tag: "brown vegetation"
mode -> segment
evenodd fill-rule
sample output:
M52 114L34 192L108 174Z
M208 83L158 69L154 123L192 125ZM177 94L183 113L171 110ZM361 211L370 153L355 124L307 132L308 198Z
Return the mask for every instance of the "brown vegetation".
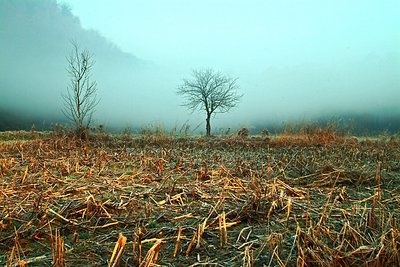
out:
M249 136L249 130L247 128L243 128L239 130L237 135L239 136L237 137L246 138Z
M69 137L37 135L25 141L0 142L0 256L0 265L15 266L167 266L398 266L400 262L400 200L400 144L397 139L358 141L329 129L308 131L267 138L239 138L235 136L227 138L175 138L163 135L128 138L124 136L84 142Z

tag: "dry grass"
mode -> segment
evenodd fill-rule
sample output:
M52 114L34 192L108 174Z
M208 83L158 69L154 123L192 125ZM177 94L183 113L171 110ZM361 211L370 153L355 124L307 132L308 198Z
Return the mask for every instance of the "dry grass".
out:
M163 135L134 138L116 138L86 143L61 136L49 137L38 135L31 140L0 143L0 256L0 265L15 266L260 266L400 266L400 200L400 144L395 140L359 142L326 129L307 134L283 135L269 139L261 138L174 138Z

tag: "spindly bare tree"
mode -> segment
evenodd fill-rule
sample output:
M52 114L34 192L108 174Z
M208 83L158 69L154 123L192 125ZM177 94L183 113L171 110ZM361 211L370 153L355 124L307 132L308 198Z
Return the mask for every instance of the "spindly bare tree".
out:
M184 96L186 101L183 105L188 107L192 111L199 109L205 111L206 115L206 136L211 136L211 115L218 113L224 113L229 111L229 110L237 105L242 95L238 95L236 91L238 89L237 78L231 78L213 70L209 69L197 70L193 71L193 79L190 80L186 79L183 80L183 84L178 87L178 91L177 93Z
M97 99L97 83L91 80L91 74L94 64L93 56L86 50L81 50L77 43L72 42L72 49L70 54L67 58L68 62L67 70L70 77L70 84L67 88L67 94L63 95L64 101L64 106L63 113L71 122L74 126L77 135L81 138L86 138L88 129L91 123L94 110L99 101Z

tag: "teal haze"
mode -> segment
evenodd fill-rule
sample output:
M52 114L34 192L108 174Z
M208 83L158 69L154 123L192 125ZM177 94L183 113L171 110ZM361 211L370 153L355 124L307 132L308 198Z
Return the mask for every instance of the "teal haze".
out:
M335 116L343 114L365 114L400 115L400 7L400 0L386 1L337 1L201 0L140 1L124 0L34 0L19 1L3 0L0 4L0 56L5 59L0 64L0 108L43 116L49 112L58 117L62 102L60 96L67 86L66 57L70 47L69 41L73 39L92 52L96 61L93 77L98 82L100 103L96 113L96 122L111 126L136 127L147 124L162 124L167 127L178 127L187 121L194 127L205 122L205 118L201 112L192 113L181 106L182 100L175 92L183 78L189 78L193 69L210 68L238 78L240 93L244 95L238 107L226 114L217 115L213 121L213 127L253 127L261 123L279 123L294 120L310 120L323 116Z

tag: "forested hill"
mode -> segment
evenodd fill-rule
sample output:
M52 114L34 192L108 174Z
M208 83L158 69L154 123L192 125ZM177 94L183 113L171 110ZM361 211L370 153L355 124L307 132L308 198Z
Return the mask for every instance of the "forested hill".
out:
M61 4L54 0L0 0L0 107L2 111L0 115L0 130L11 129L18 129L23 125L30 124L31 119L47 121L58 117L63 120L61 113L62 99L61 95L68 83L67 66L66 56L70 53L72 41L77 42L81 47L89 50L96 62L95 71L93 75L99 82L99 93L101 98L108 98L112 94L116 95L121 88L115 87L103 94L103 90L118 81L122 75L128 77L134 75L135 71L143 67L148 63L131 54L122 51L98 32L82 28L79 18L73 15L69 7ZM17 117L24 122L16 121Z

